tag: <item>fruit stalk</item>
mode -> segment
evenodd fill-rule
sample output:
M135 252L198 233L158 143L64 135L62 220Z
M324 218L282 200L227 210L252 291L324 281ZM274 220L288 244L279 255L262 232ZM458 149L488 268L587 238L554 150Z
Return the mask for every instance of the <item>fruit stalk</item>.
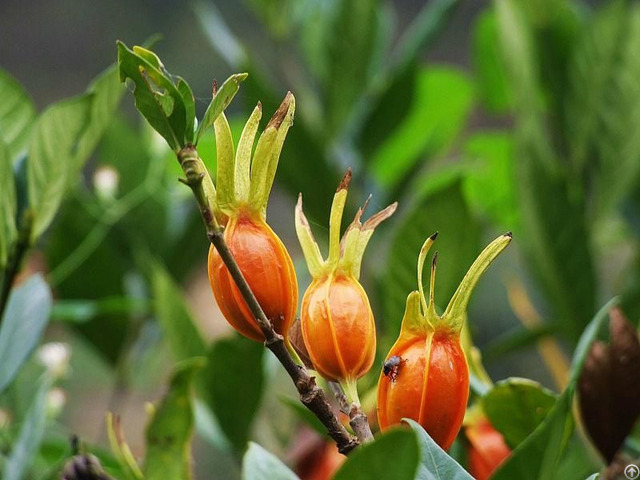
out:
M237 264L224 238L224 231L213 214L212 199L206 194L207 180L206 168L193 145L188 145L178 152L178 159L187 178L180 180L192 189L205 225L208 238L217 250L256 320L265 338L264 344L279 360L293 381L303 404L314 413L327 429L328 433L336 443L341 454L347 454L359 445L358 440L350 435L334 414L324 391L319 388L304 366L296 363L291 356L281 335L276 333L271 323L267 318Z

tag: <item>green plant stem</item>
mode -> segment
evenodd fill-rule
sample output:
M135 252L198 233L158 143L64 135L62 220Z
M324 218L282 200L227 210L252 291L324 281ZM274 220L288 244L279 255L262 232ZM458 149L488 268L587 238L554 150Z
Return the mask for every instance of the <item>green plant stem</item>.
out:
M328 433L337 445L339 452L346 455L359 445L359 441L350 435L334 414L325 392L316 385L315 378L310 376L306 368L294 361L288 350L283 337L275 331L270 321L266 316L241 271L224 239L224 230L218 223L214 215L213 200L204 193L212 188L202 183L211 181L194 145L186 145L178 154L178 159L187 178L180 180L191 188L197 201L205 226L208 238L217 250L234 281L255 318L265 338L265 346L276 356L291 378L300 396L302 403L317 416L326 428Z
M366 443L374 440L374 438L366 415L363 410L359 400L355 401L349 401L341 384L336 382L328 382L330 387L340 406L340 410L350 418L350 424L360 443ZM356 392L356 399L357 397L357 390Z
M0 291L0 323L2 322L3 314L7 304L8 300L15 278L19 272L24 259L30 247L31 226L32 226L31 216L27 213L24 217L18 238L12 253L9 258Z

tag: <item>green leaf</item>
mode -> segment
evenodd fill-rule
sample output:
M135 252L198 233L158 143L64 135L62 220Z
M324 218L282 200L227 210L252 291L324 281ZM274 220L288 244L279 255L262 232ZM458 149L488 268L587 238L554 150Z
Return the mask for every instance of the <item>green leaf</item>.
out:
M42 441L47 421L47 412L46 405L49 392L52 385L51 377L45 376L42 381L35 395L24 420L18 436L4 469L3 480L22 480L27 472L27 470L31 465Z
M233 75L226 80L213 97L197 129L195 136L195 143L197 145L203 133L212 126L218 117L228 106L238 91L240 83L244 81L248 76L247 72Z
M400 70L404 68L423 53L427 45L433 41L441 30L447 23L455 8L458 4L460 0L435 0L425 4L412 21L399 40L393 55L394 68Z
M420 451L416 435L413 431L402 429L393 429L375 438L373 442L360 445L356 450L352 452L332 479L336 480L414 480L420 459Z
M509 446L514 449L528 437L545 418L556 401L556 396L536 382L521 378L510 378L499 382L481 399L482 407L492 426L500 432Z
M495 3L503 50L514 90L515 105L517 116L516 144L517 166L517 179L522 231L516 233L530 268L555 311L553 315L569 337L575 341L595 310L596 283L585 209L585 200L577 191L572 181L560 168L557 156L553 149L540 102L541 90L537 80L537 64L533 54L532 31L524 20L524 14L514 0L506 0Z
M28 162L28 183L29 205L35 215L31 238L34 242L46 229L53 219L67 190L74 184L81 169L109 125L118 106L124 90L117 80L117 71L114 65L100 75L90 84L85 95L59 102L48 108L37 121L30 146Z
M186 105L182 94L189 95L184 85L181 92L176 86L157 56L152 52L141 47L135 47L131 51L123 42L118 42L118 63L120 79L123 83L128 77L132 80L135 86L134 94L136 107L156 131L162 135L174 151L178 152L194 134L188 131L188 127L193 125L194 119L187 116L194 111L189 107L191 101Z
M162 330L164 337L170 348L175 360L179 361L196 356L206 356L207 346L180 292L180 288L169 275L160 263L154 261L152 269L153 307Z
M479 227L470 212L462 193L462 181L460 170L454 169L430 174L417 192L412 192L413 203L406 206L404 214L394 227L394 233L386 266L381 273L380 288L384 309L385 328L390 335L395 336L399 330L407 296L412 291L417 289L417 260L419 251L425 239L436 231L440 233L434 248L438 250L438 265L435 292L436 304L444 308L448 303L456 288L479 251Z
M493 475L491 480L551 480L558 478L556 474L562 457L573 430L573 418L571 409L577 382L588 352L603 324L611 307L617 303L616 298L605 305L596 315L584 331L574 352L569 383L543 421L512 453Z
M417 76L412 105L402 121L393 130L386 141L381 145L371 161L371 170L374 177L381 185L391 188L395 186L413 171L420 160L444 153L465 125L472 108L474 100L473 84L464 73L448 67L434 67L420 71Z
M146 439L147 451L143 471L145 480L192 480L190 449L194 423L192 384L195 372L204 366L204 360L201 356L180 362L175 369L170 384L169 390L156 408L146 430Z
M249 447L243 458L242 465L242 480L299 480L299 477L293 473L290 469L275 456L256 443L250 441Z
M439 480L473 480L472 476L437 444L432 439L420 424L410 419L404 419L417 435L420 448L420 454L421 458L416 479L429 479L433 478Z
M2 271L6 265L12 246L17 238L16 218L17 210L17 202L14 175L9 150L4 142L0 137L0 271Z
M582 173L585 168L594 175L599 214L607 213L619 204L637 183L640 178L640 139L637 134L637 125L640 120L640 84L636 81L640 74L640 59L636 53L640 48L640 8L636 5L620 2L611 2L595 16L587 27L573 57L570 70L571 88L567 101L566 129L570 150L570 159L575 170Z
M499 114L507 112L512 105L512 88L509 82L500 50L499 44L496 17L494 9L490 8L480 14L474 26L472 50L474 67L477 79L479 97L489 112Z
M13 379L24 362L40 340L48 321L52 303L51 293L48 286L40 275L35 275L13 290L10 297L0 325L0 394Z
M105 297L98 300L56 300L51 311L51 321L67 322L73 324L82 324L90 321L102 315L109 314L114 314L147 315L150 309L148 303L145 299L140 299L128 297L115 296L111 297Z
M31 99L28 94L20 84L11 76L6 72L0 69L0 98L2 98L2 102L0 106L0 137L8 147L10 160L13 160L26 150L29 137L36 115L35 107Z
M235 335L232 337L219 340L213 344L208 357L209 361L204 380L209 386L209 400L213 411L218 419L220 426L237 451L244 451L248 439L255 414L260 404L264 384L263 363L264 345Z
M378 0L355 0L348 2L342 2L338 3L330 30L332 34L327 39L328 70L327 115L328 130L333 133L337 132L348 119L357 100L367 86L378 33Z
M520 229L520 218L518 206L515 165L515 148L513 136L503 132L495 131L486 131L477 133L468 139L464 147L464 153L468 159L469 167L465 175L463 188L470 205L479 211L504 230L516 231Z
M597 454L584 436L576 431L570 440L558 467L556 476L560 479L577 478L585 478L593 472L605 467L601 457Z
M83 94L82 96L59 102L48 108L39 118L36 124L29 152L27 169L29 205L34 217L30 240L35 241L47 228L53 219L67 190L80 172L76 157L83 133L89 124L92 96Z
M86 160L94 150L100 140L111 123L120 103L125 91L125 89L119 81L118 72L116 65L112 65L94 79L88 87L86 93L92 95L92 100L90 114L90 122L87 127L83 132L75 154L75 168L79 171L83 166Z

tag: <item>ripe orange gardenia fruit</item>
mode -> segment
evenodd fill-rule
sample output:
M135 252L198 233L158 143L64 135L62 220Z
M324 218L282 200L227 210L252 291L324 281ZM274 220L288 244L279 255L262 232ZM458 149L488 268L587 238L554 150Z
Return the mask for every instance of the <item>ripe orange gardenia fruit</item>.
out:
M265 313L277 332L282 335L289 347L288 332L296 314L298 290L296 276L291 257L281 241L266 222L266 207L284 140L293 120L296 100L289 92L259 138L252 158L252 150L262 111L261 104L257 105L243 129L235 154L230 128L224 114L220 115L214 123L217 153L217 190L215 194L215 214L220 224L224 226L224 237L239 267ZM265 341L262 332L216 249L211 244L208 260L208 270L211 287L222 314L232 327L244 336L257 341Z
M475 411L465 419L465 425L464 432L469 443L468 454L468 465L469 471L476 480L488 480L492 474L506 459L511 454L511 450L507 445L503 437L491 424L482 411Z
M466 310L472 292L479 279L496 257L512 241L510 232L495 240L480 254L463 279L442 316L437 314L434 302L434 290L437 252L433 259L431 271L429 303L423 292L422 273L427 254L436 237L437 233L427 239L421 249L418 260L418 291L411 292L408 297L399 337L387 355L384 368L378 381L378 420L381 430L401 422L403 418L410 418L420 423L439 446L447 451L459 432L465 413L469 390L469 369L460 339L460 333L466 318Z
M313 366L325 379L341 383L349 402L359 403L356 388L356 381L370 369L374 360L376 345L376 335L374 317L367 295L359 281L361 263L365 248L376 227L395 212L396 202L371 217L363 223L359 222L367 203L359 209L353 221L340 241L340 227L351 176L349 169L334 195L330 216L329 239L329 254L327 260L323 259L302 209L301 195L296 208L296 229L312 279L303 297L300 316L302 337Z

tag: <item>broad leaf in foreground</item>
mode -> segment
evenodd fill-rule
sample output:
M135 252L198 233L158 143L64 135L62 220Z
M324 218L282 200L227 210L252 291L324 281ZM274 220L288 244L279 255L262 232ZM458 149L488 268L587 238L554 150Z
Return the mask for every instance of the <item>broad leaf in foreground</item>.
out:
M48 286L40 275L34 275L21 285L13 290L10 297L0 325L0 394L12 380L31 352L37 345L43 333L48 321L52 303L51 293Z

